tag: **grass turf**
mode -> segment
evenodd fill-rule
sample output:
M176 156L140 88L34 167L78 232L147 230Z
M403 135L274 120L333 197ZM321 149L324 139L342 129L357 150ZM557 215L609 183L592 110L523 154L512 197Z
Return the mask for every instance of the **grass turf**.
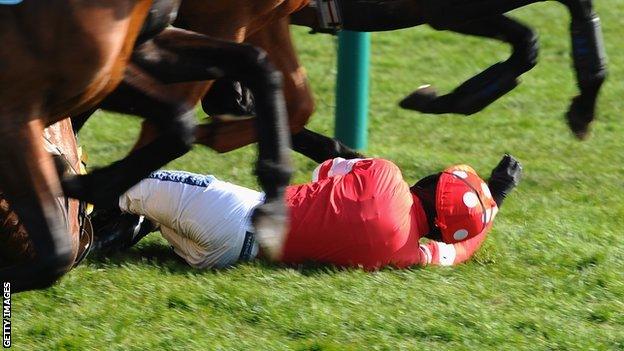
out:
M459 267L383 271L375 273L327 268L288 268L257 262L222 271L196 271L177 261L156 233L130 253L107 259L90 259L51 289L14 296L13 341L15 350L479 350L624 350L624 208L623 204L624 172L622 109L624 59L620 55L624 7L623 0L599 2L610 59L611 76L600 99L600 116L590 140L580 143L569 134L562 116L576 90L569 57L568 18L563 8L550 2L513 13L539 31L542 47L539 66L524 76L522 85L485 111L469 118L454 116L433 117L400 110L395 102L421 84L433 82L445 92L466 78L507 55L508 48L491 42L422 28L373 35L369 155L390 158L402 168L409 183L452 163L469 163L485 176L504 152L510 152L524 162L525 176L521 185L503 207L488 241L472 261ZM333 38L326 36L309 36L303 29L296 29L297 43L316 94L317 111L309 126L316 131L332 134L335 61ZM128 117L100 113L87 124L81 139L90 154L92 165L103 165L124 155L138 132L138 122ZM257 188L251 173L255 150L250 147L223 156L199 148L168 167L215 174L220 178ZM296 182L306 182L314 164L296 155Z

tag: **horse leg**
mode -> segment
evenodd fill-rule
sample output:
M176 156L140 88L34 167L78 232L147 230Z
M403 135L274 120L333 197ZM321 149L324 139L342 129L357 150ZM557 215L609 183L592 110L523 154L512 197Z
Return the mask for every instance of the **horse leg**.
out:
M517 86L517 78L522 74L533 68L537 64L538 43L536 34L528 27L517 21L501 15L447 28L455 32L500 40L512 44L513 52L508 60L496 64L463 83L451 93L439 97L431 86L423 86L399 103L401 107L426 113L432 113L436 114L451 113L470 115L480 111Z
M599 18L593 9L593 0L553 0L565 5L568 9L572 19L570 28L572 40L572 55L577 78L577 84L580 90L580 94L574 98L566 115L569 126L577 138L582 139L587 137L589 130L589 126L594 119L597 99L600 89L607 76L606 57ZM443 0L423 0L422 5L427 23L437 29L447 29L458 24L489 16L496 15L544 0L511 0L505 1L493 0L465 1Z
M247 39L247 42L266 50L273 64L284 76L284 94L286 101L290 131L294 133L301 131L314 111L314 101L304 68L300 64L291 37L288 18L283 18L270 23ZM204 111L213 116L222 114L251 115L255 114L252 95L247 87L241 86L239 82L218 80L202 101ZM256 141L256 134L252 123L242 123L235 120L226 123L239 125L239 134L236 139L240 147ZM219 139L221 135L217 132L213 137ZM220 144L219 140L214 140L215 143Z
M283 196L292 172L288 153L289 141L287 132L286 111L282 89L282 75L273 68L264 52L249 45L218 41L199 34L175 29L170 29L156 37L150 45L137 48L133 61L165 83L172 83L196 80L207 80L221 78L231 79L240 82L251 90L255 98L256 119L254 123L258 134L258 143L259 153L256 171L260 184L266 195L265 203L255 210L253 219L256 232L270 255L277 258L281 250L287 217ZM161 49L161 55L157 57L153 55L155 46Z
M145 145L133 151L123 159L103 168L94 171L86 175L70 177L63 179L62 184L66 195L89 202L101 208L107 208L116 207L120 195L153 171L188 152L191 148L194 138L195 117L193 107L182 103L170 102L164 97L150 95L149 88L143 88L151 83L135 85L129 81L127 74L123 83L110 95L102 103L101 108L118 112L137 115L147 118L161 130L160 135Z
M329 159L340 157L347 159L364 158L365 156L352 149L338 140L326 136L305 128L301 131L292 135L293 150L319 163L321 163Z
M303 128L314 111L314 102L304 69L299 62L291 38L288 19L284 18L273 22L266 26L260 31L248 38L248 42L265 49L275 65L284 75L284 93L288 112L289 124L292 135L292 146L294 150L318 162L322 162L333 157L354 158L363 156L336 140ZM238 115L254 115L253 96L247 89L238 82L218 80L201 102L205 112L211 114L234 113ZM244 120L234 120L225 122L219 121L198 128L198 141L221 152L225 152L248 144L255 141L256 137L253 122Z
M75 134L77 135L80 131L89 118L99 109L99 106L96 106L76 116L72 116L71 118L71 122L74 133Z
M0 269L0 281L11 282L13 292L49 287L69 269L73 263L75 254L66 223L60 220L65 217L62 205L57 199L61 192L53 162L50 156L43 148L42 141L43 126L40 120L32 120L22 127L9 131L3 131L0 139L4 145L0 147L0 170L0 187L4 190L11 205L26 228L35 251L35 259L28 262Z
M588 136L590 123L594 120L597 100L599 92L607 76L607 62L600 21L593 8L593 0L557 0L567 7L571 15L571 23L570 27L572 42L572 55L580 94L574 97L566 115L569 127L577 138L584 139Z

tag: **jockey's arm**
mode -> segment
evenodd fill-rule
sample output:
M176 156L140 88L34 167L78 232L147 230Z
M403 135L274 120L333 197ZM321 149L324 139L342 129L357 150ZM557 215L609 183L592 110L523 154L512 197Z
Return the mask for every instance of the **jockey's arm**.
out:
M430 241L427 243L420 245L420 249L423 254L423 260L421 260L420 265L429 265L450 266L460 264L470 259L480 247L487 237L487 231L485 231L480 234L469 239L455 244L448 244L436 241Z

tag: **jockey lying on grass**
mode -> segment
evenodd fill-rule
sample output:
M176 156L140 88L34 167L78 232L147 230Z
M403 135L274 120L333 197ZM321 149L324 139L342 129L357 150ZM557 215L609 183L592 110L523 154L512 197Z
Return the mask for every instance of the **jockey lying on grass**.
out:
M513 157L506 155L492 173L488 186L471 167L465 165L455 166L424 178L411 187L403 179L399 168L389 161L381 159L328 159L316 169L311 183L288 187L286 199L290 214L290 229L280 246L278 261L289 264L313 262L373 270L388 266L402 268L417 265L454 265L469 259L485 239L504 197L517 185L523 168ZM118 203L122 211L143 216L157 224L163 236L173 247L176 253L192 266L198 268L224 267L255 258L260 250L254 234L250 218L253 208L263 201L263 193L218 180L214 177L181 172L160 171L154 173L123 195ZM421 243L422 238L432 239L426 243Z

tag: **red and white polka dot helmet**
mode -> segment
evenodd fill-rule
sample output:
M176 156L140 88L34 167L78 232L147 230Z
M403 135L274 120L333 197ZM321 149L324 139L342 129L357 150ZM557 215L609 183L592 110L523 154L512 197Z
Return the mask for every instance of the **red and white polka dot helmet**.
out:
M456 165L448 168L441 173L436 190L436 209L437 215L436 224L440 229L443 241L450 244L466 240L475 236L490 228L498 210L497 206L486 183L480 178L474 169L466 165Z

